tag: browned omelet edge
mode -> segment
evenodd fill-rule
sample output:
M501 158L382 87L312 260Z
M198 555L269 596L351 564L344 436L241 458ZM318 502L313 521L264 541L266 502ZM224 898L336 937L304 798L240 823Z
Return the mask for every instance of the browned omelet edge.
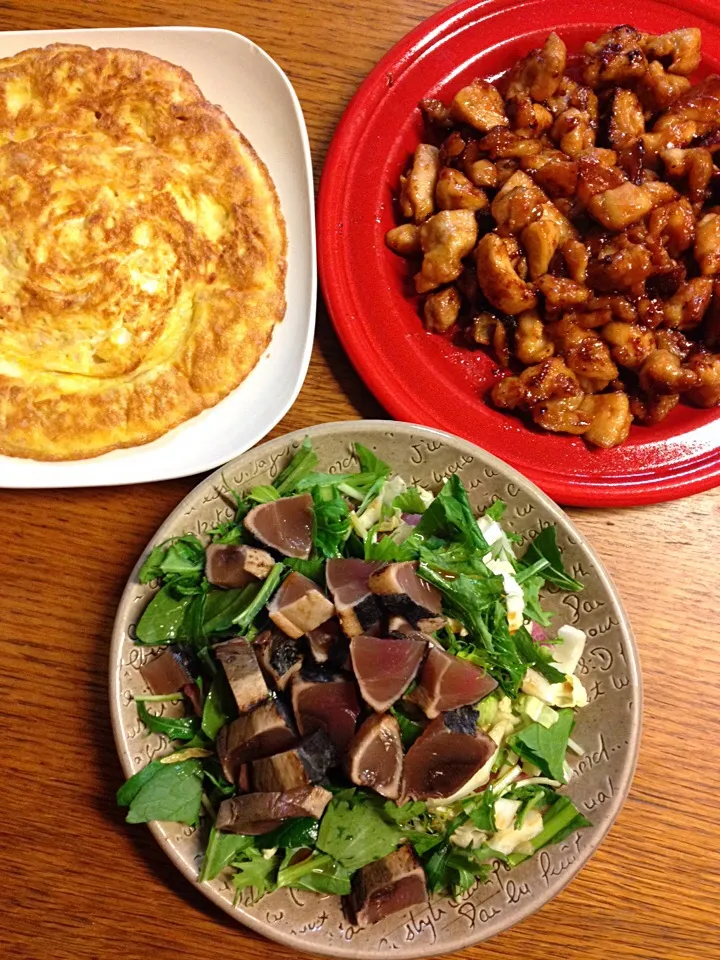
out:
M61 405L48 400L42 404L42 416L32 402L27 403L23 422L37 438L35 443L15 442L4 433L7 418L5 411L16 395L24 393L13 379L0 375L0 454L46 462L73 461L92 459L115 450L132 448L153 442L204 411L213 407L241 385L257 364L271 341L275 326L283 320L286 311L285 284L287 273L287 230L276 188L267 168L251 144L220 106L210 103L205 97L189 71L183 67L143 51L117 47L94 48L83 45L57 43L28 49L5 59L18 61L47 51L86 50L98 54L130 53L140 64L160 64L169 68L195 91L203 109L218 120L238 141L248 160L260 174L271 201L273 222L279 234L280 248L275 265L275 295L265 311L267 315L264 326L253 325L253 333L234 344L234 374L221 383L213 377L188 376L174 366L166 369L158 376L148 376L133 386L127 409L134 420L142 419L147 425L145 429L136 429L132 437L92 441L90 435L84 443L73 446L68 440L73 435L94 426L94 433L107 434L119 430L128 419L103 403L109 393L79 394L74 410ZM215 345L214 358L222 360L233 350L232 337ZM45 431L49 426L64 439L62 451L55 451ZM201 395L193 386L193 379L196 387L213 387L212 391ZM207 364L213 359L212 345L202 360ZM253 316L258 317L257 309L253 308Z

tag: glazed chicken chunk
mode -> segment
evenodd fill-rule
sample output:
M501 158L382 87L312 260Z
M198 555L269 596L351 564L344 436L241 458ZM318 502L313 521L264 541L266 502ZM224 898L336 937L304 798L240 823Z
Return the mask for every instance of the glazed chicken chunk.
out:
M390 250L415 262L415 284L426 330L470 349L487 349L498 363L498 377L487 397L499 409L516 412L541 429L582 437L587 444L605 449L625 442L632 425L658 424L683 402L706 408L720 404L720 74L693 81L702 59L700 30L687 26L656 36L626 24L613 27L575 53L581 55L569 71L565 41L555 33L516 62L495 84L479 77L451 92L451 100L427 99L420 103L427 131L399 181L398 206L402 218L385 235Z

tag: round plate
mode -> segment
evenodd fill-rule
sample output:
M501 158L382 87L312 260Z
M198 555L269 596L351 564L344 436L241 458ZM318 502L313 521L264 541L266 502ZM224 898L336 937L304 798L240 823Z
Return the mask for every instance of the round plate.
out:
M399 960L455 951L489 937L523 919L560 891L587 861L612 824L629 790L638 751L641 720L641 684L636 651L627 619L616 591L599 559L563 512L534 486L509 467L468 442L425 427L382 421L358 421L323 425L275 439L238 458L199 484L161 526L131 575L120 604L114 628L110 658L110 704L115 739L125 774L132 775L169 745L160 735L147 736L138 721L132 695L148 691L139 672L148 650L132 644L133 627L153 591L137 581L138 568L154 544L189 531L199 535L233 513L219 495L226 483L239 490L271 481L306 434L310 435L322 469L337 473L349 465L353 442L363 442L408 481L435 488L452 473L459 473L477 510L497 495L508 502L507 525L527 538L549 523L555 523L567 566L585 585L582 595L549 594L547 605L558 613L558 624L569 621L587 632L589 639L578 671L590 694L590 706L580 711L573 737L587 750L584 758L570 760L577 774L570 782L567 793L594 824L557 846L548 848L510 873L500 866L490 881L459 901L434 897L429 907L399 913L374 926L362 929L347 923L338 898L282 889L253 905L244 892L238 906L233 907L234 889L226 876L200 884L196 883L203 850L201 831L175 824L153 823L149 828L180 871L216 904L253 929L296 950L301 933L303 951L348 958L373 958L390 949ZM519 903L513 903L519 888L525 893Z
M715 486L720 480L720 409L698 410L682 404L656 427L633 427L627 443L612 450L589 449L581 438L539 432L513 415L491 408L484 398L499 372L490 356L424 332L407 262L386 249L383 236L396 222L395 200L399 178L424 129L418 102L428 95L446 100L476 76L495 79L534 46L541 46L550 30L556 30L573 53L613 24L630 21L641 30L659 33L682 26L702 27L704 59L701 74L720 70L720 24L715 0L637 0L629 13L626 0L596 0L590 7L571 0L518 0L508 7L506 0L463 1L422 23L385 56L360 87L340 123L328 153L319 196L319 261L322 290L340 339L367 385L395 418L435 426L463 436L511 463L557 500L566 504L614 506L634 505L672 499Z

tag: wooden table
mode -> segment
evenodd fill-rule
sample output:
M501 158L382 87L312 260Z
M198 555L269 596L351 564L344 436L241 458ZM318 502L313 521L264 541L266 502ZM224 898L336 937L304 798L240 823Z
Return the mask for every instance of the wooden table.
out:
M107 698L107 655L115 608L134 561L165 516L201 478L195 477L163 483L109 489L0 493L0 851L0 956L20 960L105 960L109 958L290 957L292 952L254 936L211 905L176 872L144 828L126 827L112 797L122 778L111 735ZM614 829L590 864L563 894L531 919L466 955L525 960L630 958L680 960L720 958L720 885L718 812L720 789L720 646L718 534L720 530L720 489L674 503L641 509L568 511L602 556L618 584L636 632L645 680L645 725L640 761L632 793ZM443 5L435 0L191 0L118 0L21 0L0 5L1 29L183 24L225 27L243 33L264 47L289 74L305 110L318 175L335 125L354 90L379 57L411 27ZM311 370L296 404L273 435L325 421L385 415L348 364L321 307Z

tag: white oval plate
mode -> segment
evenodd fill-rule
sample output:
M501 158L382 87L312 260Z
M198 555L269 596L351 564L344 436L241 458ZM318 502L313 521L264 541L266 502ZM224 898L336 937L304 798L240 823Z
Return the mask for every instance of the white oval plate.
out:
M150 443L84 460L49 462L0 456L0 488L45 488L114 485L167 479L207 471L237 456L259 441L285 414L295 400L306 375L314 332L316 297L316 261L312 170L307 132L300 104L287 76L263 50L242 35L226 30L195 27L157 27L151 28L21 31L0 33L0 57L7 57L28 48L60 42L141 50L187 68L208 100L221 106L265 162L278 192L288 232L287 312L283 321L276 329L267 351L249 377L220 403Z

